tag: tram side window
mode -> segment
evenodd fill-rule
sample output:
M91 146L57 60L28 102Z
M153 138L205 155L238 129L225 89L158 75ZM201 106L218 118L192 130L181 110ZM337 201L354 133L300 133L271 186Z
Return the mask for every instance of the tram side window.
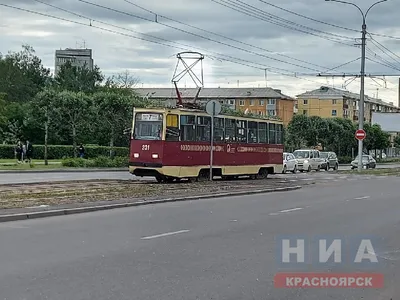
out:
M197 118L197 141L210 141L211 129L211 117L207 117L199 116Z
M224 140L224 118L220 118L216 117L214 119L214 141L219 142L223 142Z
M281 124L277 124L275 125L276 127L276 136L277 144L282 144L283 142L283 129Z
M267 131L267 123L260 122L258 125L259 125L258 129L259 143L267 143L268 139L267 141L268 136Z
M247 143L247 121L238 120L236 121L237 125L237 129L236 132L237 136L237 140L238 142Z
M258 124L257 122L249 121L248 124L248 143L258 143Z
M184 141L196 141L196 132L195 127L196 123L195 120L195 116L187 115L181 115L180 119L180 123L181 129L180 127L181 136L181 140Z
M229 143L230 142L235 142L236 140L236 121L235 119L225 118L225 141Z
M170 114L168 114L166 120L166 141L179 141L179 132L178 115Z
M272 123L270 123L269 126L269 143L272 144L276 144L276 127L275 129L276 124Z

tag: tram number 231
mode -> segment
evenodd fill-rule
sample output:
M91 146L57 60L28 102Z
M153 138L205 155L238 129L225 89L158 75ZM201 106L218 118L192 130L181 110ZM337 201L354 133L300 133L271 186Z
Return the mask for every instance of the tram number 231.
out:
M142 151L149 151L150 149L150 145L142 145Z

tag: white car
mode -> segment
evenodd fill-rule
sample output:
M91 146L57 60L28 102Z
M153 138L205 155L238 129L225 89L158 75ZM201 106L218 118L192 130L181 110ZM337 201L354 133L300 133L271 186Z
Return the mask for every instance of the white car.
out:
M292 173L296 173L298 168L298 162L297 160L292 153L285 153L287 152L283 153L283 169L282 173L284 174L288 171L291 171Z
M320 158L320 153L318 150L312 149L301 149L293 152L294 157L297 159L298 163L297 165L300 172L309 172L312 170L320 171L321 167L322 162L323 164L323 159Z

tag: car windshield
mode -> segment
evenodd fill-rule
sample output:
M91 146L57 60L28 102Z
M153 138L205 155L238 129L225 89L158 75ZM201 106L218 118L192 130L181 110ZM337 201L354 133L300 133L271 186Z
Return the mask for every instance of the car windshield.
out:
M309 151L305 151L297 150L293 152L293 155L297 158L309 158L310 151L309 153Z
M154 113L137 113L135 118L135 122L134 139L139 140L161 140L162 132L162 114Z
M320 152L320 157L323 158L328 158L328 152Z

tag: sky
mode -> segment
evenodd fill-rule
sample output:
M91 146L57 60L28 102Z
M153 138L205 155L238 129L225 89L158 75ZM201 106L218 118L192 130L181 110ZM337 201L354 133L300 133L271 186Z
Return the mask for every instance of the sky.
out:
M204 55L203 63L204 87L270 87L281 90L285 94L292 96L327 85L360 93L360 78L350 77L317 77L317 74L360 74L361 58L361 32L362 16L356 7L331 1L317 0L113 0L0 0L0 4L10 5L21 9L33 11L37 14L0 5L0 52L20 51L22 44L28 44L34 48L46 67L54 71L55 49L76 48L92 48L94 61L108 77L127 71L139 79L139 87L170 87L176 66L179 74L184 65L176 58L177 53L185 51L196 51ZM367 28L366 73L376 75L400 75L400 23L393 20L398 20L398 0L389 0L373 7L367 16ZM398 105L398 77L366 77L366 94ZM377 0L348 0L365 11ZM180 88L196 86L188 75L178 82ZM200 77L200 62L193 70ZM196 60L184 60L190 64Z

